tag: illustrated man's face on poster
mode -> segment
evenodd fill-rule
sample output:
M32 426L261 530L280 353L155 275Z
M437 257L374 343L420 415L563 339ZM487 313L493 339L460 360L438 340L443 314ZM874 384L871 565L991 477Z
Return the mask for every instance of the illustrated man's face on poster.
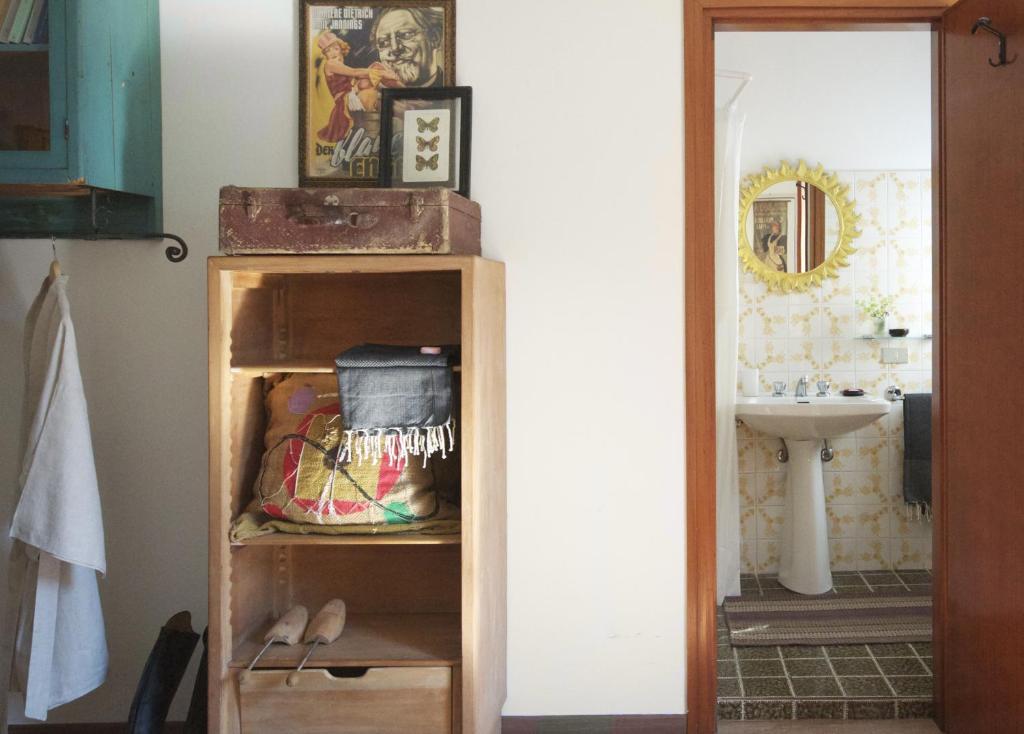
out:
M374 42L377 48L381 62L393 70L405 86L418 87L429 85L438 72L434 49L439 40L438 30L424 27L413 13L405 9L389 9L380 16L376 25Z

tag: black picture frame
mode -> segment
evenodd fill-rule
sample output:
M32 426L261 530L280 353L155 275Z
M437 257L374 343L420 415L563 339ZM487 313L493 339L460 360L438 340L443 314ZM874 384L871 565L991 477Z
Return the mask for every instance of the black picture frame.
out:
M468 86L405 88L383 89L381 96L381 121L379 183L381 188L448 188L469 199L470 194L472 111L472 88ZM448 160L457 159L457 163L453 162L448 180L444 182L414 183L395 176L395 169L406 164L404 157L397 161L393 151L396 145L395 106L400 101L458 102L458 121L457 140L455 131L451 131L450 147L458 155L448 156ZM457 180L452 181L457 173Z

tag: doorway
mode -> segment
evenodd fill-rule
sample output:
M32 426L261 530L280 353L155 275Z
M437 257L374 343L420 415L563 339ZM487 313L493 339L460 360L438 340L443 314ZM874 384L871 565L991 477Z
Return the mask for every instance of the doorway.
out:
M1024 256L1014 215L1024 200L1024 128L1012 122L1024 116L1024 67L1019 49L1024 45L1024 5L1017 0L684 0L686 205L685 300L687 490L687 672L688 729L693 734L715 732L715 593L716 547L715 351L714 31L904 29L924 24L934 30L934 89L933 300L943 317L937 324L934 345L936 376L933 428L934 482L934 627L935 719L949 734L1018 734L1024 721L1024 666L1024 638L1019 629L1024 597L1010 581L1024 575L1024 503L1019 502L1019 487L1024 485L1024 463L1007 459L1005 437L1019 433L1024 397L1019 389L1024 353L1019 324L1024 323Z
M685 6L686 152L687 176L686 201L686 282L688 565L688 721L691 732L714 732L717 718L718 655L716 573L716 488L715 301L715 247L712 234L715 230L714 152L715 108L715 33L733 31L898 30L933 31L947 3L937 2L908 8L908 3L864 2L766 2L754 7L744 0L688 0ZM941 637L943 594L940 552L936 560L936 638ZM933 667L941 675L941 645L937 645ZM936 547L941 547L942 518L936 524ZM941 694L936 691L936 712L941 720ZM746 583L760 586L760 581L747 577ZM912 646L908 655L920 656ZM905 584L898 576L896 583Z
M931 194L932 172L931 33L919 31L716 32L717 227L716 358L718 404L718 716L723 720L932 718L930 409L932 385Z

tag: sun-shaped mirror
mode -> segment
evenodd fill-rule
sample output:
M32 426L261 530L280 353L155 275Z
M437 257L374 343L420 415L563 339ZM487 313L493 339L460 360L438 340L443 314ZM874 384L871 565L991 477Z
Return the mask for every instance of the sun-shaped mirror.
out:
M744 267L774 290L785 292L798 292L819 284L827 277L837 277L839 269L848 265L848 259L855 251L851 243L861 234L857 228L858 216L847 186L841 183L837 175L826 171L821 165L813 169L801 160L795 166L784 161L776 168L766 167L762 172L745 177L740 193L739 254Z

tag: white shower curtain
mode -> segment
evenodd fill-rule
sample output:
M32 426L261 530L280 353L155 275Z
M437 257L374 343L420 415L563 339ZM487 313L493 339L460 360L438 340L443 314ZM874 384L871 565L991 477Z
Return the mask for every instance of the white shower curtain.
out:
M725 596L740 594L741 540L735 405L737 392L739 267L737 252L738 204L740 176L740 155L744 118L739 112L734 98L729 105L716 110L716 323L717 539L717 600L720 605Z

